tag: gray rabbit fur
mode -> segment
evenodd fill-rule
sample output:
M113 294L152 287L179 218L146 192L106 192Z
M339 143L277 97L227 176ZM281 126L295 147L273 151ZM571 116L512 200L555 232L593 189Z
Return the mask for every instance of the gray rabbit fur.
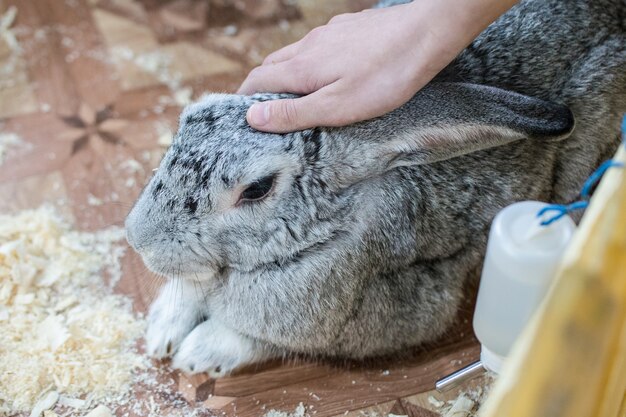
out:
M619 144L619 122L626 108L626 3L622 0L528 0L520 3L495 22L426 87L402 107L382 117L341 128L319 128L288 134L267 134L250 129L244 118L251 103L282 96L274 94L247 96L211 94L183 110L176 138L127 219L128 240L151 270L169 279L149 311L148 352L156 357L173 356L173 365L187 372L207 371L220 376L242 365L273 357L295 354L358 359L402 351L439 338L451 324L464 297L474 296L463 290L480 269L491 220L500 209L519 200L566 203L574 201L583 182L599 163L611 156ZM265 199L237 203L240 193L263 178L273 187Z

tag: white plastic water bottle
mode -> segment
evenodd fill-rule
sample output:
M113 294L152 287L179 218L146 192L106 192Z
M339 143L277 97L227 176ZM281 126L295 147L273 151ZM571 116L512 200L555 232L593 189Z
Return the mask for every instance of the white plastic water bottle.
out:
M567 215L547 226L541 226L537 213L547 204L533 201L525 201L506 207L494 218L490 232L473 323L475 333L481 343L481 363L486 368L499 374L503 362L517 338L546 294L552 279L555 275L564 251L574 232L576 227L572 219Z

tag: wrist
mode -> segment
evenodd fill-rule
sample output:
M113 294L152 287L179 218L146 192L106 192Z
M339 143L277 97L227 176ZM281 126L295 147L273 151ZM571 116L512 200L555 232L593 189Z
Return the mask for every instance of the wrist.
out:
M420 0L406 4L413 19L427 18L430 25L434 27L444 28L462 37L472 39L479 35L482 31L500 16L518 2L518 0Z
M488 26L517 2L516 0L421 0L407 4L407 21L411 21L408 35L414 47L419 48L419 52L415 54L414 67L415 81L416 91L429 81L447 65Z

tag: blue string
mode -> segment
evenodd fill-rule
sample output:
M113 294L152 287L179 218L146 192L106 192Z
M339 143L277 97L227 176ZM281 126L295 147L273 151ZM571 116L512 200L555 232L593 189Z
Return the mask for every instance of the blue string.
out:
M581 191L580 195L583 200L577 201L567 205L554 204L544 207L537 213L537 217L541 217L548 212L556 212L553 216L544 220L540 224L543 226L547 226L560 219L567 214L577 210L585 209L588 207L592 189L597 184L608 169L615 167L623 168L625 164L612 160L608 160L595 170L585 182ZM622 120L621 128L622 138L622 143L626 149L626 114Z
M625 165L623 163L611 160L607 160L595 171L591 175L586 181L582 189L580 194L582 198L587 199L591 198L591 192L593 188L599 181L607 170L612 167L622 167Z
M589 203L588 201L578 201L567 205L563 205L555 204L546 206L537 213L537 217L542 217L546 212L553 211L557 212L554 216L541 222L540 225L547 226L558 220L567 214L575 210L584 209L588 207Z

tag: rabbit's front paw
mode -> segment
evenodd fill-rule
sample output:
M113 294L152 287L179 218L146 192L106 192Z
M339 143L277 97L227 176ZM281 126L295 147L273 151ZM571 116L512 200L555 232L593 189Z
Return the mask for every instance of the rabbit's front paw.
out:
M154 358L161 359L173 355L178 349L183 340L197 325L205 319L196 302L192 299L185 297L185 290L180 288L180 283L170 282L164 287L158 297L151 306L149 311L146 340L147 353Z
M208 372L211 377L216 378L229 374L233 370L241 366L269 358L269 353L252 340L233 331L214 320L209 319L195 328L184 340L174 357L172 364L174 368L179 369L187 373L193 373Z

